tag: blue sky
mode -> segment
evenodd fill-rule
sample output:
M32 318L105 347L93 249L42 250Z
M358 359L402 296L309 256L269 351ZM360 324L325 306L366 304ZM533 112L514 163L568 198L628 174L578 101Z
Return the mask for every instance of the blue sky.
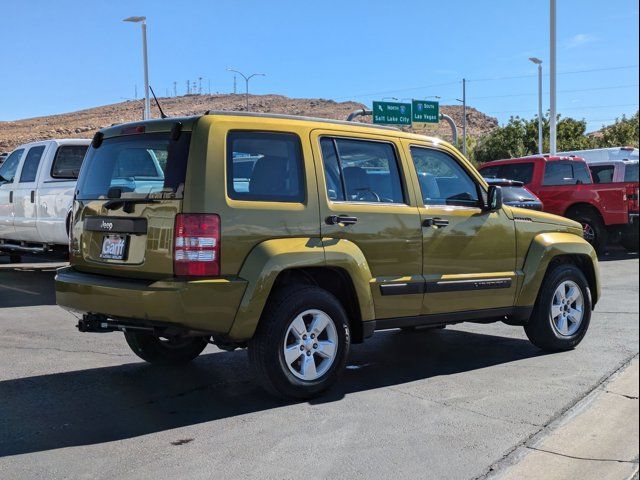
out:
M548 60L548 1L504 0L395 1L363 0L288 1L198 0L183 1L61 0L0 0L0 65L0 121L66 112L120 101L133 97L136 83L141 97L143 85L139 26L120 21L131 14L148 16L150 80L157 93L164 96L176 80L179 94L184 94L186 80L202 77L204 90L230 92L233 79L225 67L268 74L252 81L252 92L367 102L385 97L422 98L438 94L447 105L461 96L461 78L468 77L468 103L504 122L512 115L534 117L537 107L536 67L527 60L532 55ZM558 0L558 105L560 114L587 119L592 130L624 113L631 114L638 109L638 0Z

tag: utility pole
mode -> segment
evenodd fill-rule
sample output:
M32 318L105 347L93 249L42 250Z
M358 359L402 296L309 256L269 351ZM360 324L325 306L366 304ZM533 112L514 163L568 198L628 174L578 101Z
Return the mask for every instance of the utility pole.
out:
M542 61L538 58L534 57L530 57L529 60L538 66L538 71L538 146L539 154L542 155L543 153L543 127L542 108L543 110L542 101Z
M137 84L135 84L134 87L134 99L138 100L137 99L138 97L137 88Z
M233 80L233 93L234 95L237 94L237 79L236 75L234 75Z
M188 79L186 82L186 94L189 95L190 93L190 82Z
M199 95L202 95L202 77L198 77L198 91Z
M173 96L176 97L177 95L177 82L175 81L173 81Z
M208 81L208 94L211 95L211 82L209 78Z
M557 126L556 83L556 13L556 0L550 0L550 154L554 156L557 152Z
M463 153L466 157L467 153L467 123L466 100L466 79L463 78L462 82L463 88L463 96L462 100L463 106Z

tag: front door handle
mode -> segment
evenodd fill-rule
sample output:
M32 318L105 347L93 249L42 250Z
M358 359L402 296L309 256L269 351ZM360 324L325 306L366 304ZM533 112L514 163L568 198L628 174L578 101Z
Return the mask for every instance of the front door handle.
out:
M13 203L13 191L10 191L9 194L9 203Z
M448 227L450 223L449 220L438 218L427 218L422 222L423 227L430 227L443 228Z
M35 192L33 189L30 194L30 197L31 203L35 203Z
M345 215L332 215L327 217L325 221L329 225L352 225L357 223L358 219L357 217Z

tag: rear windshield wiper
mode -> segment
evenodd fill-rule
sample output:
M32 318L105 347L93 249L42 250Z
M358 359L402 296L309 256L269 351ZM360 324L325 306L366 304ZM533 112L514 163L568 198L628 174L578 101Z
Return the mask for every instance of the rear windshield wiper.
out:
M145 197L136 199L132 198L121 198L122 190L116 187L111 187L108 192L107 195L110 199L103 205L106 210L115 210L123 206L124 213L133 213L135 203L136 204L145 204L158 203L160 200L150 198L151 190Z

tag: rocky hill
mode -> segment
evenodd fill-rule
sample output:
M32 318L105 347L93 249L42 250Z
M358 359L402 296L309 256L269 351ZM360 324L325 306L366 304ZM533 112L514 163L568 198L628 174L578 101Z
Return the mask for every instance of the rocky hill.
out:
M0 152L9 151L21 144L32 141L55 138L91 138L96 130L113 124L132 121L140 119L142 114L142 101L127 101L119 103L63 114L25 119L21 120L0 122ZM338 102L322 99L297 99L284 97L282 95L250 95L250 107L252 111L261 112L311 116L324 118L345 119L349 113L365 106L355 102ZM165 113L169 116L184 116L201 114L208 110L245 111L245 96L240 94L228 94L226 95L189 95L159 99ZM467 108L468 134L476 137L486 134L498 125L497 119L488 116L472 108ZM440 137L449 140L452 135L446 123L410 130ZM441 106L442 112L453 117L461 132L462 121L462 106ZM152 100L152 115L158 117L159 113ZM371 121L364 117L361 121Z

